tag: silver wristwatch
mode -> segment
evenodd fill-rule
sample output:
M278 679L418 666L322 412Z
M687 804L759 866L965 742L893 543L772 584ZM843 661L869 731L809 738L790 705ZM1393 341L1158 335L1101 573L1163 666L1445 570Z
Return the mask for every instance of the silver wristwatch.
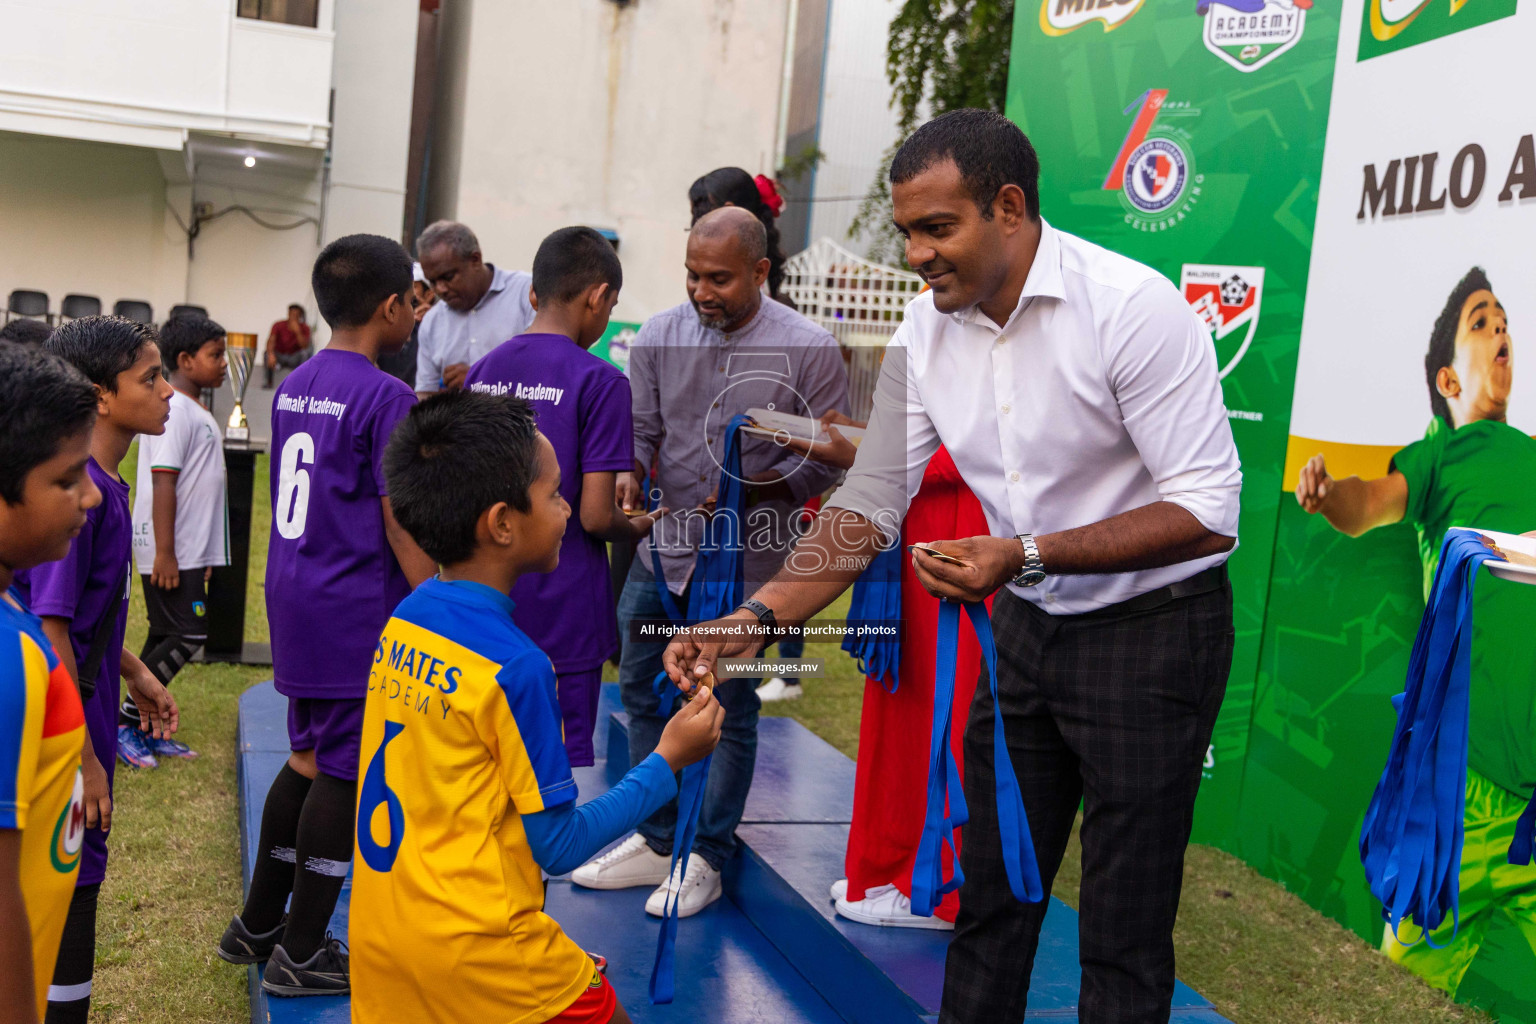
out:
M1026 533L1016 537L1023 546L1025 557L1024 565L1011 581L1014 586L1029 587L1037 585L1045 580L1047 574L1035 540L1032 534Z

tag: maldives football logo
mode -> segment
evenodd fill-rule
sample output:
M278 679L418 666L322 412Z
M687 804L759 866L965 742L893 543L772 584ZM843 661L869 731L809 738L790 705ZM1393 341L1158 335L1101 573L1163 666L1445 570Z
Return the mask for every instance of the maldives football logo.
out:
M1123 111L1136 116L1104 183L1103 190L1119 192L1126 210L1125 224L1138 230L1159 231L1175 226L1186 218L1198 202L1204 177L1196 173L1188 134L1158 119L1197 116L1200 111L1185 102L1169 102L1167 89L1151 89Z
M1046 35L1063 36L1094 21L1100 22L1107 33L1122 25L1141 8L1144 0L1042 0L1039 19L1040 28Z
M85 829L83 774L77 769L71 798L60 814L53 833L50 849L51 862L55 870L61 873L72 871L78 863L81 853Z
M1197 13L1204 18L1203 39L1208 50L1239 71L1248 73L1265 66L1296 45L1304 32L1307 11L1312 7L1313 0L1197 0Z
M1187 302L1212 334L1218 358L1219 378L1224 378L1235 369L1250 347L1258 325L1265 271L1264 267L1184 264L1181 273L1181 290ZM1234 336L1245 326L1240 341Z

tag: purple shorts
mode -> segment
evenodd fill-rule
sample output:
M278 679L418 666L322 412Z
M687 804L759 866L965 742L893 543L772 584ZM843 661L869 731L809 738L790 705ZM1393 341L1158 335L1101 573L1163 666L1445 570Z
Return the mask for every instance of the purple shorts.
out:
M314 750L317 768L331 777L354 781L358 778L360 744L365 699L331 699L290 697L287 722L291 750L298 752Z
M562 717L564 743L571 767L592 766L595 761L593 742L601 685L602 670L600 666L587 671L556 674L557 698Z

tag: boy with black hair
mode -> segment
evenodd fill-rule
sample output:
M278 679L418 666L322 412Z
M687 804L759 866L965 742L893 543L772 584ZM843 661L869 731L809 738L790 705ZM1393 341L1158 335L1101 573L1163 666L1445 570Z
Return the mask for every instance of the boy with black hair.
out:
M19 1024L37 1024L46 1010L48 989L75 883L84 834L81 753L86 727L77 689L43 630L41 623L10 588L16 571L67 556L72 541L102 497L86 473L97 394L87 381L60 360L32 347L0 345L0 1018Z
M460 390L429 398L411 412L389 443L384 468L400 523L443 568L399 605L376 644L365 710L351 929L356 978L351 1011L356 1024L402 1021L627 1024L629 1019L593 962L544 911L543 871L562 874L632 827L676 794L675 772L707 756L717 744L724 712L705 686L668 724L655 751L611 791L580 807L562 739L554 666L514 622L518 580L555 570L561 561L571 509L562 496L561 469L551 442L536 430L530 404L511 397ZM562 609L580 619L585 608Z
M397 241L359 233L330 242L313 265L312 285L320 310L334 332L327 347L291 372L275 394L272 417L272 530L265 576L276 690L289 698L288 727L292 754L268 791L260 830L258 855L243 910L229 925L217 949L224 960L241 965L267 961L262 984L269 993L295 996L347 993L347 954L326 929L350 865L363 704L377 636L400 601L436 567L394 520L382 467L385 442L417 399L408 386L376 368L377 356L402 347L415 324L408 299L412 262ZM285 922L283 905L293 896Z
M566 527L558 571L523 576L511 596L518 607L513 620L554 661L567 753L574 767L594 764L593 736L601 683L601 665L618 647L617 621L607 571L606 541L631 543L648 533L664 509L629 519L614 500L617 474L633 471L633 424L629 381L622 371L587 351L605 332L622 284L622 268L612 244L590 227L568 227L553 232L540 245L533 264L533 303L537 314L527 332L506 341L470 368L464 385L472 390L527 398L536 412L540 431L551 442L562 471L562 496L578 513ZM587 615L570 615L571 608L587 609Z
M19 344L41 347L45 345L52 332L51 328L44 322L28 318L18 318L7 323L0 327L0 342L13 342Z
M102 496L62 559L17 572L14 579L21 597L42 620L42 630L80 690L90 741L82 751L83 846L79 871L49 993L48 1024L82 1024L87 1019L94 964L96 900L106 869L121 683L128 686L146 729L157 738L176 731L177 709L168 692L137 658L124 649L131 550L129 486L116 472L136 435L162 433L169 410L170 386L163 377L155 330L122 317L99 316L76 319L55 330L46 349L69 363L93 385L98 405L85 471Z
M203 390L220 387L227 371L225 331L220 325L198 314L170 319L160 330L162 365L174 389L165 434L140 439L133 518L133 545L150 627L139 657L165 686L200 649L206 639L207 583L213 567L229 564L225 471L219 425L201 400ZM119 724L119 756L134 767L155 767L158 757L195 758L195 752L176 740L156 740L139 728L135 707L125 701Z

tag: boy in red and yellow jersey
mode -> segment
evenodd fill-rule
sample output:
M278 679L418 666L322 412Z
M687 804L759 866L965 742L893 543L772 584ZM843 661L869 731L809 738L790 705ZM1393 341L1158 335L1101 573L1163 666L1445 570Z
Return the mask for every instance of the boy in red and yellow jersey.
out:
M93 386L61 360L37 350L0 343L0 1020L33 1024L42 1017L79 865L85 830L81 757L86 725L76 686L44 633L41 622L10 589L15 571L64 557L101 495L86 472L97 402Z

